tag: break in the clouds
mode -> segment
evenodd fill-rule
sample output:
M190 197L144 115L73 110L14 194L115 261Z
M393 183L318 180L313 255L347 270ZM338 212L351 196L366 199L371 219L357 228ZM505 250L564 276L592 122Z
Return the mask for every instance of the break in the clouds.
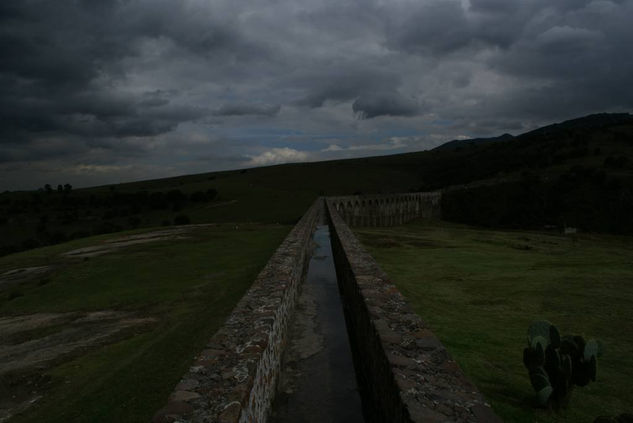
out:
M20 189L69 182L77 186L242 167L421 150L455 138L515 133L558 120L601 111L628 111L632 108L633 40L633 0L342 0L214 1L204 0L2 0L0 8L0 189Z

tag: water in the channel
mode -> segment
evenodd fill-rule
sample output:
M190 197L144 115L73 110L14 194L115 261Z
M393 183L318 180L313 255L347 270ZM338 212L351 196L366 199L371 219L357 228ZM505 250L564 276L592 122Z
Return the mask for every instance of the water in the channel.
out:
M275 423L295 422L318 423L356 423L363 422L361 400L358 392L350 348L332 253L328 226L318 226L313 238L317 246L310 261L308 271L289 330L288 343L284 354L278 388L270 420Z

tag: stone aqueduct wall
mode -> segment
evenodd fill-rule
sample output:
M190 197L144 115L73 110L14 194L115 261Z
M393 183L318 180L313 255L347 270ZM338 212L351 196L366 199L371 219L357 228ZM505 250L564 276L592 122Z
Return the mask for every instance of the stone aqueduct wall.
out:
M313 232L317 223L323 216L323 202L320 198L306 213L284 240L224 324L212 338L169 397L167 405L155 414L152 422L215 422L224 423L265 422L275 391L289 320L294 310L295 303L309 263Z
M406 302L402 295L363 247L336 210L336 200L326 199L331 239L339 286L345 306L347 326L367 422L501 422L474 385L470 383L441 343L428 327Z
M378 195L344 196L328 197L329 201L349 226L390 226L402 224L418 217L441 217L441 192L410 193Z
M338 197L317 200L310 208L285 239L221 328L212 338L174 390L165 406L155 414L153 422L207 422L230 423L265 422L274 396L289 322L309 263L313 232L318 222L328 219L340 290L342 294L356 371L367 422L500 422L476 389L465 377L439 341L406 303L403 297L361 245L345 222L344 216L352 223L379 226L399 224L418 216L438 216L440 198L438 192L384 196Z

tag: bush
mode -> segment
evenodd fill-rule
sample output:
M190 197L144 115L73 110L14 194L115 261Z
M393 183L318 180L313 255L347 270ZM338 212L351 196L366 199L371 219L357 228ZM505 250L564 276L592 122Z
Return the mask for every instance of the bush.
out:
M8 301L11 301L16 298L24 296L24 293L18 290L12 290L8 295L7 297Z
M77 239L90 236L90 234L88 231L84 230L78 230L73 232L69 235L69 239Z
M3 256L7 255L20 251L20 247L13 245L8 245L4 246L0 246L0 257Z
M118 225L114 224L110 222L103 222L103 223L94 228L93 229L93 234L95 235L111 233L117 232L122 230L122 227Z
M133 216L128 218L128 223L134 228L135 228L140 225L141 221L141 219L140 218L136 216Z
M183 225L190 224L190 220L189 217L183 214L182 215L178 215L175 217L174 218L174 225Z
M167 201L171 203L175 206L181 206L186 200L187 199L185 195L178 189L174 189L176 190L170 190L166 195Z
M195 202L205 202L209 200L208 196L203 192L201 191L195 191L197 192L193 192L190 196L190 201Z
M109 209L105 211L102 218L103 220L107 220L112 219L118 216L118 210L116 209Z
M161 192L155 192L150 194L148 199L150 208L155 209L166 209L168 206L168 202L163 193Z
M218 192L217 190L213 188L209 188L207 191L207 196L208 200L212 200L216 198L218 196Z
M67 237L64 232L58 231L50 234L49 235L49 239L51 244L57 244L62 243L67 241Z
M40 246L41 244L39 240L33 238L29 238L29 239L24 240L22 244L22 249L26 250L36 248Z

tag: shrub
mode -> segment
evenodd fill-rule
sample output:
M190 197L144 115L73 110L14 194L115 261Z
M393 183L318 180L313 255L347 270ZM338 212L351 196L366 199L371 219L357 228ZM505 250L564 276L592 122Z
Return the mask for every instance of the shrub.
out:
M136 216L132 216L128 218L128 223L134 228L135 228L140 225L141 221L142 220L138 217Z
M112 219L118 216L118 210L116 209L109 209L105 211L102 218L103 220L107 220Z
M57 231L50 234L49 235L49 239L50 243L55 244L57 244L62 243L67 241L67 237L66 234L60 231Z
M150 208L155 209L165 209L169 206L167 200L162 192L155 192L150 194L148 199Z
M76 230L69 235L69 239L76 239L90 236L90 233L86 230Z
M186 196L178 189L174 189L176 190L171 190L167 192L166 197L169 202L175 205L179 205L185 202L186 200Z
M122 230L122 227L116 224L114 224L110 222L103 222L103 223L94 228L93 229L93 234L95 235L111 233L117 232Z
M8 301L11 301L16 298L24 296L24 293L18 290L13 290L11 291L10 291L7 297Z
M190 201L195 202L204 202L208 201L208 197L207 196L204 192L200 191L195 191L197 192L193 192L190 196Z
M25 240L24 240L22 244L22 249L26 250L36 248L40 246L41 244L39 240L33 238L29 238Z
M218 196L218 192L217 190L213 188L209 188L206 193L207 195L208 200L212 200L216 198Z
M174 224L177 225L185 225L190 223L190 221L189 217L183 214L182 214L174 217Z

